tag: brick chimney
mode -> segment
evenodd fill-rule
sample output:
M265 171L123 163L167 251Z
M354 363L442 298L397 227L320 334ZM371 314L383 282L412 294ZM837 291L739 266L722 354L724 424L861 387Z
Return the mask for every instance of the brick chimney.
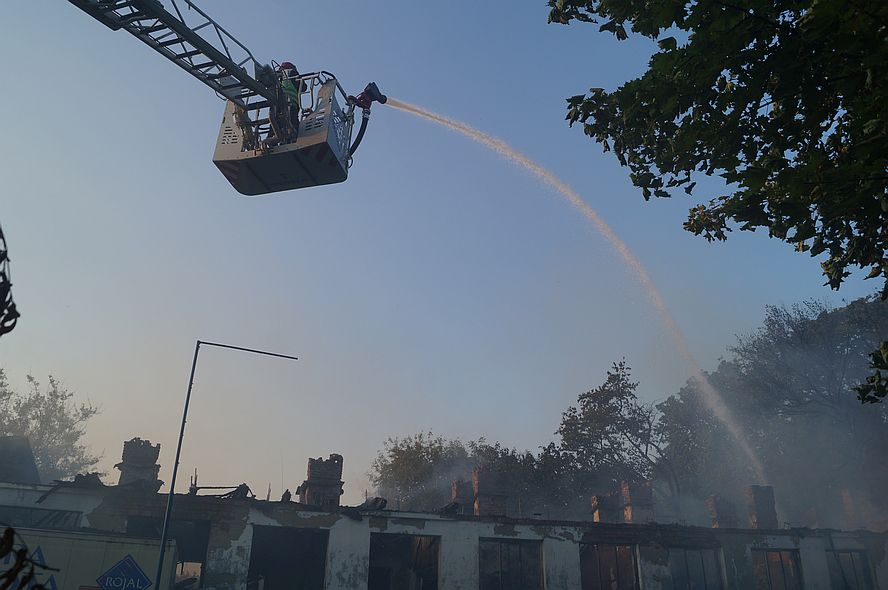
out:
M849 530L861 527L858 506L850 489L846 487L839 489L839 494L841 499L842 513L842 528Z
M618 523L622 522L623 514L622 498L617 493L613 492L608 494L591 496L591 508L593 515L593 521L597 523Z
M735 528L739 527L739 521L735 507L733 503L719 495L713 495L708 498L706 503L712 518L712 528Z
M506 516L509 496L502 474L496 472L479 465L473 470L472 481L474 500L474 516Z
M654 511L652 488L652 484L649 480L641 483L633 483L622 481L620 491L623 507L623 522L628 523L643 524L653 521Z
M748 506L749 520L750 528L757 529L775 529L779 528L775 507L774 491L772 486L751 485L746 488L746 498Z
M465 515L474 514L474 499L473 482L461 479L458 479L451 482L451 501L457 503L459 507L456 514Z
M299 496L299 502L306 505L315 506L330 510L338 508L343 490L342 472L343 464L343 457L338 454L331 454L328 459L318 458L312 458L308 459L307 478L295 491Z
M158 478L160 467L157 463L160 450L160 444L153 445L150 441L136 437L123 443L122 461L114 466L120 471L118 485L123 486L136 484L136 482L143 482L143 485L157 491L163 483Z

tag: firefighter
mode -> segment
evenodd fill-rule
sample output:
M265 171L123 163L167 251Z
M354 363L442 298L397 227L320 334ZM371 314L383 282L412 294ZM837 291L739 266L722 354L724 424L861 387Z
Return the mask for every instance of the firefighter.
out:
M288 103L289 120L294 130L298 130L298 125L300 112L300 92L304 92L306 88L304 82L299 81L299 88L293 80L299 76L299 72L292 63L288 61L284 61L280 66L281 80L281 86L283 91L286 96Z

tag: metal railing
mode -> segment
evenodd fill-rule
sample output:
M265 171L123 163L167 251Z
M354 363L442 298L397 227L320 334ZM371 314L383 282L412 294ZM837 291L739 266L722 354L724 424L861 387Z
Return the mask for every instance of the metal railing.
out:
M289 127L291 137L295 138L301 122L313 114L324 105L319 105L319 90L331 82L335 83L335 90L330 112L325 115L330 118L342 154L347 154L354 121L354 107L345 91L334 76L330 72L323 71L294 75L289 75L279 70L280 81L288 80L297 89L296 120L292 120L288 108L284 107L287 100L279 86L278 91L282 96L273 101L264 101L258 105L247 103L239 123L243 127L249 127L248 140L242 147L243 151L252 151L266 147L261 139L276 135L274 128L280 129L285 122ZM283 105L276 111L271 105ZM341 99L342 107L337 97ZM249 137L254 138L251 143Z
M274 100L275 92L272 84L262 80L259 74L269 71L257 61L249 50L190 0L169 0L173 13L167 11L158 0L68 0L113 30L124 29L227 99L245 107L250 98L261 96L266 100ZM253 66L252 75L244 66Z
M255 73L262 65L254 57L248 48L221 26L217 23L190 0L170 0L178 18L182 22L194 33L205 27L212 27L216 37L220 43L226 56L233 62L242 67L249 62L253 63ZM177 2L182 2L188 7L188 11L194 11L204 19L202 23L195 26L189 26L185 17L179 7ZM233 55L229 47L229 43L234 44L242 51L244 56L240 59ZM226 43L226 39L230 42Z

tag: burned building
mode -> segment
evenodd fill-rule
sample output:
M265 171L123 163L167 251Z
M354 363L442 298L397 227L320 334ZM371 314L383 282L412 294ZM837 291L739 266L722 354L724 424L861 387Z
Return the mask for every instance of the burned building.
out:
M713 527L653 523L649 488L624 486L615 495L597 500L597 522L589 507L587 519L561 520L516 516L510 512L509 489L480 469L469 483L454 486L454 497L462 499L471 491L478 514L451 511L434 514L383 509L384 503L369 501L358 507L340 506L342 456L334 455L328 460L312 459L306 481L299 489L300 502L260 500L245 494L203 495L197 491L176 495L170 530L175 543L177 570L193 577L192 586L217 590L479 590L718 589L875 588L888 586L888 535L877 532L777 527L773 514L773 492L763 488L749 490L749 518L741 524L716 501ZM84 484L48 485L9 482L0 484L0 510L10 523L55 522L54 527L157 538L167 497L142 486Z

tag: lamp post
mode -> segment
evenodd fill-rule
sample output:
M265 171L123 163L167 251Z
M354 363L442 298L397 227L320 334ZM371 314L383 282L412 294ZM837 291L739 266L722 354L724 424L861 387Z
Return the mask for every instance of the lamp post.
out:
M293 360L298 360L297 357L271 352L218 343L197 340L194 352L178 441L163 523L160 544L160 550L155 580L156 588L159 588L162 573L174 499L174 493L187 416L198 358L201 345L216 347Z

